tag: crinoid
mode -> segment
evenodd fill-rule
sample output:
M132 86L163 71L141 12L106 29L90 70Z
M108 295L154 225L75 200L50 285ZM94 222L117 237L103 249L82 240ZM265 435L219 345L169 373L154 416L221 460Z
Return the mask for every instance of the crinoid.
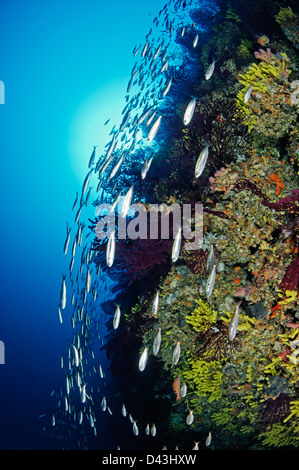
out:
M206 360L216 360L221 361L225 358L227 360L231 358L235 350L238 346L238 343L235 341L230 341L228 335L228 327L224 324L219 322L215 324L215 326L210 328L197 336L197 342L199 346L197 349L197 356L204 356Z
M280 421L288 415L290 410L290 398L288 394L284 393L280 393L276 398L269 398L266 402L266 406L264 410L261 415L261 426L264 432L268 428L272 429L274 424Z

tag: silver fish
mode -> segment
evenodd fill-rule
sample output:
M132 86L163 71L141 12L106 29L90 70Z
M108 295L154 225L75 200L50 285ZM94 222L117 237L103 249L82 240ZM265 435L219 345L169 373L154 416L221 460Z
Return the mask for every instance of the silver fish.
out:
M103 378L104 378L104 374L101 364L99 364L99 369L100 377Z
M137 436L139 433L139 431L135 420L133 423L133 433Z
M181 349L180 346L180 341L178 341L176 346L173 352L172 361L175 366L178 362L180 358Z
M116 305L116 308L113 320L113 328L116 329L118 328L120 321L121 312L120 307L119 305Z
M76 207L78 199L78 192L76 192L76 197L72 207L73 212L74 211Z
M107 264L108 267L112 267L114 261L115 255L115 231L112 231L112 232L109 238L107 246L106 258Z
M188 125L191 121L194 114L195 109L197 100L197 98L193 98L189 103L186 109L184 114L183 121L184 125Z
M207 445L205 446L209 446L210 445L212 440L212 436L211 432L209 432L205 443Z
M206 144L206 145L200 154L196 163L195 170L195 177L198 178L202 173L205 167L209 153L209 148L211 144Z
M195 37L194 36L193 44L193 48L195 48L196 47L198 43L199 36L197 33Z
M96 147L98 146L94 146L94 148L89 161L88 167L91 168L91 167L94 163L95 158L96 154Z
M113 178L119 169L122 164L124 159L124 155L122 155L114 167L109 175L108 180L107 178L107 183Z
M124 404L122 404L121 412L123 417L126 417L127 416L127 412L126 408Z
M210 79L213 74L215 67L215 65L216 61L213 61L209 66L205 74L205 79L208 80Z
M67 235L64 246L64 254L66 255L67 253L70 241L70 235L71 229L70 227L67 231Z
M80 398L82 403L85 403L86 401L86 384L85 384L81 387L80 394Z
M75 366L78 367L79 367L79 354L77 349L71 342L72 348L73 346L74 356Z
M192 450L199 450L198 444L199 446L200 441L198 442L194 441L194 448L193 446Z
M180 395L183 399L186 396L187 392L187 387L186 383L183 383L180 389Z
M155 116L156 112L156 110L154 110L152 114L151 114L146 122L146 126L150 126L149 125L152 121Z
M161 328L159 328L156 336L153 343L153 354L156 356L158 353L160 348L161 342Z
M146 426L145 431L146 435L149 435L150 433L150 427L149 422Z
M172 82L172 78L170 78L166 84L162 94L163 97L166 96L170 89Z
M145 368L147 363L148 357L148 348L146 347L143 352L141 356L140 355L139 365L139 369L141 372L144 371Z
M107 405L106 397L104 396L101 402L101 407L103 411L106 411Z
M89 268L87 268L86 281L86 291L89 292L90 292L91 282L91 274Z
M151 429L151 434L153 437L156 436L156 428L155 424L152 424Z
M156 294L153 305L152 312L153 310L153 315L156 316L158 311L159 301L159 291L157 291Z
M230 322L229 329L229 340L232 341L235 337L237 332L239 316L239 307L243 299L239 300L241 301L238 301L235 307L235 309Z
M61 288L60 299L60 306L63 310L65 308L66 304L66 285L65 278L66 280L66 275L62 275L63 277Z
M244 96L243 102L246 103L247 103L251 96L252 91L253 89L253 85L251 84L245 93Z
M178 260L180 252L181 243L182 237L181 233L182 229L180 227L175 237L172 249L172 261L175 262Z
M212 243L210 246L210 249L207 261L207 271L209 272L211 268L214 264L214 251Z
M91 174L93 171L93 169L91 169L87 174L84 181L82 188L82 195L84 195L87 189L90 179Z
M152 141L156 135L160 126L162 117L162 115L160 115L155 122L151 128L149 133L148 136L148 141Z
M189 413L186 419L186 423L187 425L191 425L193 423L194 419L193 411L191 410L189 410Z
M60 323L62 324L63 322L61 311L59 305L58 307L58 311Z
M116 139L115 134L114 134L111 142L107 152L105 160L108 161L114 149L116 143Z
M206 296L208 300L213 291L216 277L216 270L217 264L214 264L207 281L206 288Z
M124 219L127 215L132 201L133 193L133 189L134 185L133 184L127 192L124 198L121 211L121 215Z
M153 157L149 157L151 158L145 160L142 170L141 174L141 178L144 179L145 179L147 173L151 165Z

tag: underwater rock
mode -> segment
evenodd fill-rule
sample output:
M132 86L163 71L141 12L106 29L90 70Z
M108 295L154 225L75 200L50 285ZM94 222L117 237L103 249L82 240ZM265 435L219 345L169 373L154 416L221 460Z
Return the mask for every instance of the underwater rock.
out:
M231 297L226 297L223 303L219 304L219 311L222 312L233 312L235 307L235 302L233 298Z
M219 273L224 271L225 265L223 262L219 262L217 266L217 272Z
M249 317L251 317L255 318L259 320L264 320L269 314L268 310L260 303L257 303L253 305L247 305L244 309L246 313Z
M185 266L181 265L183 266L178 266L176 269L179 274L183 277L191 276L190 275L190 271L187 266Z
M173 293L172 293L167 297L166 302L166 304L171 305L176 299L177 298L175 294Z
M281 393L289 394L291 391L288 386L288 381L282 377L280 376L270 376L269 378L270 386L268 387L264 387L264 393L265 393L269 396L274 398L278 396Z

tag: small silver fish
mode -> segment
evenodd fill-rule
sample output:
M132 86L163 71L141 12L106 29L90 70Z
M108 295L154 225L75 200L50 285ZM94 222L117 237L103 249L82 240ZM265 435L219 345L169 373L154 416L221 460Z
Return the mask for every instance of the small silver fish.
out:
M176 346L173 352L172 361L175 366L178 362L180 358L181 349L180 346L180 341L178 341Z
M127 416L127 412L126 408L124 404L122 404L121 412L123 417L126 417Z
M135 420L133 423L133 433L137 436L139 433L139 431Z
M86 402L86 384L85 384L81 387L80 392L80 394L81 402L84 403Z
M212 440L212 436L211 432L209 432L206 440L205 445L208 446L210 445Z
M78 367L79 367L79 353L76 347L71 343L72 347L73 347L74 355L75 366Z
M197 98L193 98L189 103L186 109L184 114L183 121L184 125L188 125L191 121L196 107Z
M198 178L202 174L206 164L209 153L209 148L211 144L206 144L204 148L201 152L196 163L195 170L195 177Z
M116 305L116 308L113 320L113 328L116 329L118 328L120 321L121 312L120 307L119 305Z
M98 146L94 146L94 148L89 161L88 167L89 167L90 169L93 164L95 159L96 153L96 147Z
M210 249L207 261L207 271L209 272L211 268L214 264L214 251L212 243L210 246Z
M147 363L148 357L148 348L146 347L143 352L141 356L140 355L139 365L139 369L141 372L144 371L145 368Z
M181 244L182 236L181 234L182 228L180 227L176 235L173 243L172 252L172 261L175 262L177 261L179 257Z
M213 61L209 66L205 74L205 79L208 80L210 79L213 74L215 67L215 65L216 61Z
M239 300L241 301L238 301L235 307L235 309L230 322L229 329L229 340L232 341L235 337L237 332L239 316L239 307L243 299Z
M65 278L66 280L66 275L62 275L63 277L62 284L61 284L60 301L60 306L63 310L65 308L66 304L66 285Z
M183 383L180 389L180 395L183 399L186 396L187 392L187 387L186 383Z
M107 246L106 258L107 264L108 267L112 267L114 261L115 255L115 231L112 231L112 232L109 238Z
M87 174L84 181L82 188L82 195L84 195L86 191L90 180L91 174L93 171L93 169L91 169Z
M147 424L145 430L146 435L149 435L150 433L150 426L151 425Z
M86 290L89 294L90 291L91 283L91 274L89 268L87 268L86 281Z
M149 169L152 162L152 157L149 157L151 158L145 160L142 170L141 174L141 178L144 179L145 179L147 173Z
M189 410L189 413L186 419L186 423L187 425L191 425L193 423L194 419L193 411L191 410Z
M207 281L206 288L206 296L208 300L213 291L216 277L216 270L217 264L214 264Z
M73 212L74 211L76 207L78 199L78 192L76 192L76 197L72 207Z
M172 82L172 78L170 78L167 82L163 91L162 95L163 97L166 96L170 89Z
M152 126L148 135L148 141L152 141L156 135L160 126L162 117L162 115L160 115Z
M58 310L59 318L61 325L63 322L63 320L60 308L58 305Z
M193 44L193 48L195 48L196 47L198 43L199 36L197 33L195 37L194 36Z
M200 441L198 442L194 441L194 445L195 444L193 448L191 449L194 450L199 450L198 444L199 446Z
M71 228L67 230L67 235L64 246L64 254L66 255L67 253L70 241L70 236Z
M247 103L251 96L253 88L253 87L252 83L246 91L244 95L244 97L243 102L246 103Z
M107 183L113 178L119 169L121 165L122 164L124 159L124 155L122 155L119 159L115 166L114 167L109 175L108 180L107 178Z
M158 311L159 301L159 291L157 291L156 294L153 305L152 312L153 310L153 315L156 316Z
M133 189L134 185L133 184L127 192L124 198L121 211L121 215L124 219L127 215L132 201L133 193Z
M153 354L156 356L158 353L160 348L161 342L161 328L159 328L156 336L153 343Z
M152 424L151 430L151 434L153 437L156 436L156 428L155 424Z
M101 407L103 411L106 411L107 407L107 403L106 398L104 395L103 398L101 402Z

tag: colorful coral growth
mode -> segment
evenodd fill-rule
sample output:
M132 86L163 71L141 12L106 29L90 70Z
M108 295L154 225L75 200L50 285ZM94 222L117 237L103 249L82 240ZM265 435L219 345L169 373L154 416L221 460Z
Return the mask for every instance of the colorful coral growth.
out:
M196 61L206 66L210 49L219 63L209 81L202 76L192 82L175 75L178 84L189 86L187 95L200 96L191 123L183 127L184 98L173 99L174 119L170 122L155 163L155 178L150 180L153 200L169 203L202 203L204 207L203 228L203 244L197 252L188 251L183 242L178 260L175 265L170 258L171 245L160 242L152 246L146 241L122 247L119 254L122 266L135 279L140 278L162 263L167 267L154 286L143 283L139 297L142 308L133 312L143 326L139 329L140 351L147 347L153 363L163 371L163 396L167 398L170 408L168 425L172 434L183 440L188 429L200 439L213 428L212 448L257 449L280 447L291 449L299 445L298 405L299 271L298 245L299 239L298 165L299 159L298 106L291 101L292 83L298 76L299 62L296 56L298 37L294 37L297 26L297 16L290 7L272 10L268 3L258 2L258 7L281 31L272 35L268 29L254 38L248 36L250 28L242 28L244 12L251 14L251 3L243 0L239 14L229 5L225 8L222 24L215 18L214 33L196 52ZM207 163L200 178L194 176L195 163L206 142L210 144ZM211 271L208 261L213 246L215 285L208 297L207 292ZM161 331L160 350L153 355L153 344ZM187 392L178 398L178 383L187 387ZM157 312L153 315L153 305L158 291L160 297ZM123 331L133 334L129 315ZM231 338L230 333L237 315L238 319L235 338ZM192 411L194 418L193 422L186 425L186 416ZM180 357L174 361L174 352L180 344ZM284 35L288 36L290 43L286 45ZM176 395L172 392L175 381Z

